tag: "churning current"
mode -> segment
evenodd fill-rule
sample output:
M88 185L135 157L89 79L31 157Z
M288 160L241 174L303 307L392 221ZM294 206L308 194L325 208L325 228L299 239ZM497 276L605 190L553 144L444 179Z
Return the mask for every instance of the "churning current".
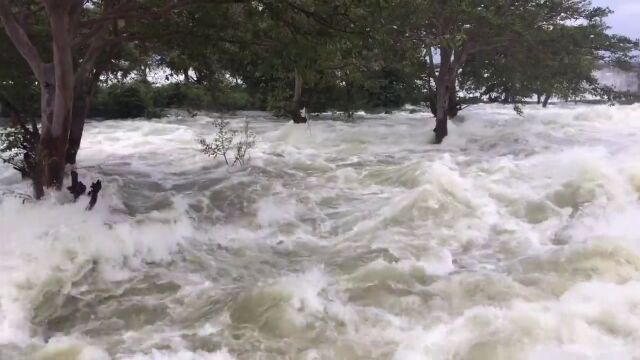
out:
M231 168L200 153L197 138L214 136L213 115L192 117L175 116L153 121L96 121L88 124L77 170L85 183L101 178L104 188L95 210L85 212L86 200L74 204L68 194L57 194L37 203L22 200L30 186L7 166L0 167L0 358L49 360L372 359L608 359L640 359L640 106L559 106L545 110L527 106L522 118L507 106L481 105L466 109L453 124L443 146L431 145L433 120L424 113L398 112L392 115L357 115L353 122L318 120L298 126L258 113L240 113L226 118L239 128L248 120L259 138L247 166Z

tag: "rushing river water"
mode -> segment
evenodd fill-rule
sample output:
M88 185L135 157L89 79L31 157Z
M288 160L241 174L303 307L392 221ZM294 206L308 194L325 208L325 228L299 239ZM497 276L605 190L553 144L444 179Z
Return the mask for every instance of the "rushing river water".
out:
M210 117L170 118L153 121L106 121L89 123L79 159L79 177L87 183L100 177L105 185L96 209L85 213L86 198L74 205L65 193L31 204L12 194L30 189L8 166L0 170L0 359L116 360L302 359L640 359L640 106L528 108L521 118L506 106L480 106L467 109L451 127L451 135L442 146L430 145L432 120L424 114L398 113L386 116L358 116L355 122L314 121L308 126L294 125L256 113L238 114L230 120L237 127L247 119L259 137L248 166L229 170L223 163L200 154L196 138L214 134Z

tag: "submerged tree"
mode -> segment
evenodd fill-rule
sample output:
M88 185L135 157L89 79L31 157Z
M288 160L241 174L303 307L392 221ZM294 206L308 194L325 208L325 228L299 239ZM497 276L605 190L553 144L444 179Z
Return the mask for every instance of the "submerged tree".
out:
M143 75L151 65L167 66L181 75L185 83L195 83L210 91L218 91L220 84L233 79L268 108L286 114L298 124L307 121L300 111L307 105L319 111L332 106L350 113L355 107L397 106L420 96L430 105L436 119L435 142L440 143L448 135L447 121L459 111L457 92L458 86L496 96L508 102L534 93L548 100L552 96L576 96L587 91L603 91L592 75L598 63L628 61L635 44L626 38L607 35L604 20L609 10L591 6L590 0L350 0L328 1L298 0L225 0L207 1L185 0L0 0L0 18L6 37L0 38L2 49L11 42L24 61L16 67L15 75L9 70L18 58L14 53L0 61L0 65L10 66L0 69L0 100L13 118L29 128L27 117L42 119L35 157L33 176L37 199L44 194L44 187L61 189L65 165L75 163L91 98L102 77L109 73L126 73L137 68ZM25 98L40 95L39 115L34 115ZM13 89L26 96L16 100Z
M478 92L492 101L513 102L523 98L536 97L539 104L546 107L551 97L566 99L583 97L588 94L599 96L603 96L603 87L596 79L595 72L602 63L623 66L633 61L633 50L637 47L637 43L626 37L607 33L608 28L604 19L611 11L601 8L593 8L581 14L581 21L573 24L562 23L551 26L542 26L529 32L522 41L492 53L480 53L471 57L460 75L464 90Z
M41 134L38 146L36 163L37 173L35 197L39 199L44 193L43 187L61 189L63 183L65 163L74 163L81 139L90 99L96 85L106 66L117 54L111 51L115 45L133 41L141 41L143 36L161 35L145 29L155 29L149 25L163 18L174 16L174 11L191 5L192 1L170 0L125 1L111 0L96 1L74 0L53 0L27 1L16 3L5 0L0 0L0 16L5 32L28 65L39 87L41 100L40 104ZM43 44L34 41L34 29L44 29L50 39Z
M509 55L515 50L522 57L530 56L529 65L545 67L548 73L559 70L555 81L563 92L577 92L581 90L572 79L595 70L595 62L589 61L582 51L589 51L591 55L601 50L598 46L583 47L575 46L568 48L576 51L576 62L569 65L566 51L554 51L574 40L574 35L582 31L580 25L585 21L592 34L603 35L605 30L599 22L603 15L601 8L592 8L590 0L564 0L550 1L528 0L455 0L403 1L397 2L411 8L411 15L408 19L406 38L421 44L425 50L426 65L424 72L428 81L427 86L434 86L431 106L436 118L435 142L440 143L448 135L447 124L448 118L457 113L456 97L459 74L470 67L479 67L474 79L483 84L488 70L497 66L493 63L504 64L504 71L517 76L525 76L529 70L515 65L521 59ZM571 74L558 67L548 65L565 62L575 73ZM533 64L536 54L547 58L544 62ZM505 70L509 67L519 68L515 71Z

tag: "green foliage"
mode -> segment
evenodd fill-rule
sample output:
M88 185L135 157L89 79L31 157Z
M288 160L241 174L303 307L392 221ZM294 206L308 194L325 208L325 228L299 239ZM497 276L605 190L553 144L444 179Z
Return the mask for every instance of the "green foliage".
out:
M142 40L115 42L97 61L104 76L91 107L90 116L110 118L160 117L165 108L207 109L217 111L261 109L285 115L294 97L294 72L298 70L303 81L300 105L312 112L330 111L381 110L399 107L405 104L435 103L435 83L443 50L450 51L453 61L463 53L468 57L455 71L458 88L487 99L514 101L537 94L576 98L587 94L631 101L635 94L615 94L598 83L592 73L603 62L624 67L635 61L633 54L639 44L625 37L609 34L605 19L610 13L608 9L592 6L588 0L520 0L513 2L502 0L384 0L289 1L260 0L243 2L198 2L173 10L170 16L150 17L134 16L136 21L122 20L107 36ZM4 33L0 31L0 100L10 103L25 118L38 118L39 88L29 68ZM47 19L35 11L28 34L45 59L51 57ZM131 82L131 78L146 79L146 74L158 67L166 68L183 81L154 86L143 80ZM91 7L83 9L83 18L95 17L104 2L94 0ZM155 0L144 0L142 9L159 5Z
M520 36L521 41L510 42L508 46L494 49L473 54L462 72L461 81L462 87L468 91L481 93L491 100L513 102L520 98L548 95L568 99L581 98L588 94L603 97L607 94L594 76L600 64L608 63L623 67L634 60L633 51L638 44L623 36L608 34L604 18L611 12L607 9L591 8L585 1L578 1L573 5L567 5L571 12L571 24L563 20L562 12L554 14L554 10L542 9L555 15L557 23L534 26Z
M150 89L150 95L153 100L153 106L160 108L179 108L202 109L210 108L212 104L212 98L207 89L201 86L188 84L176 83L172 83Z
M244 87L236 85L220 87L215 93L204 86L193 84L173 83L157 86L153 86L146 82L139 81L128 83L117 83L99 89L95 100L90 112L90 116L113 119L142 117L149 118L161 118L164 114L164 109L174 108L179 109L225 111L259 109L258 105L254 102Z
M119 119L143 117L151 107L151 100L150 96L151 87L144 83L138 82L121 84L117 83L109 86L98 91L94 104L90 112L90 116L107 118L112 119Z
M39 113L39 90L35 78L28 67L27 64L16 51L13 45L4 33L0 31L0 64L0 106L2 109L1 117L10 117L9 109L11 108L25 117L36 117Z
M211 89L205 86L191 83L186 84L182 83L173 83L154 87L150 90L153 104L157 108L184 108L200 110L214 110L219 111L242 110L257 109L259 107L252 99L245 87L240 85L226 84L221 84L214 89Z
M225 111L230 110L251 110L260 109L260 104L254 100L245 87L238 85L234 85L221 88L218 89L218 92L214 93L214 101L213 108L217 110L221 110Z

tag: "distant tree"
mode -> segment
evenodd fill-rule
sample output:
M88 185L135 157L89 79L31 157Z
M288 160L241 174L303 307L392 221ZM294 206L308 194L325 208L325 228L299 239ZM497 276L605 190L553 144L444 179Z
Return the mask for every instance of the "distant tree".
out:
M445 0L411 1L407 0L402 3L411 8L412 16L407 19L407 36L414 41L420 41L426 50L426 62L425 73L434 85L435 99L431 102L436 117L435 142L440 143L448 135L447 124L448 118L456 113L449 105L455 103L459 73L466 67L470 59L477 56L492 59L493 55L508 51L509 47L518 46L526 53L544 50L542 39L536 36L542 31L573 23L577 23L591 16L593 9L589 0L565 0L549 1L527 0ZM558 61L562 58L553 57L553 61ZM506 57L505 62L510 63L510 59Z
M581 97L588 94L602 96L605 92L595 77L595 71L602 62L624 67L633 61L633 51L638 44L627 37L607 34L608 28L604 19L611 11L601 8L593 8L581 13L581 21L577 21L573 24L562 23L551 26L540 26L528 32L522 41L492 52L479 53L471 56L461 75L461 83L466 90L479 92L493 101L513 102L521 98L536 97L538 102L546 107L550 98L554 96L565 99Z

